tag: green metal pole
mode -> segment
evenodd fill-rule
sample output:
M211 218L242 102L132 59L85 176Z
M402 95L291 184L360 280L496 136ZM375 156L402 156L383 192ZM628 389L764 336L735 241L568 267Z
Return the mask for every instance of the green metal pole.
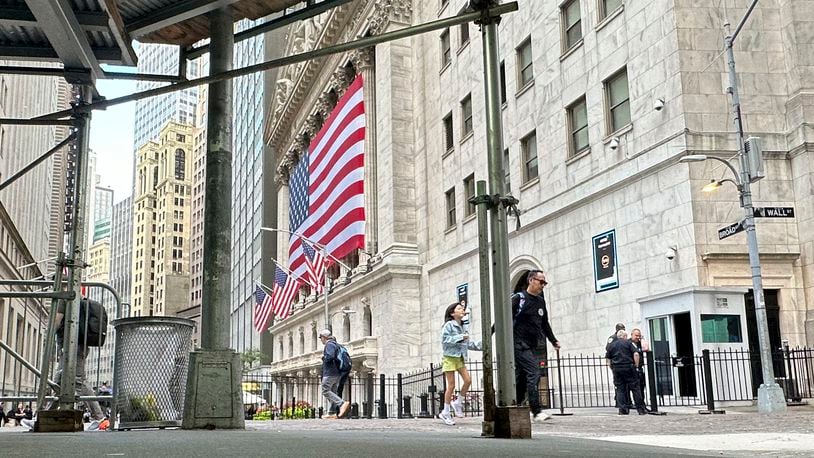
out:
M482 436L494 436L495 396L493 374L493 353L491 341L492 329L492 316L491 312L492 304L489 296L490 292L490 270L489 247L488 218L488 210L486 202L477 203L479 262L479 281L481 302L482 348L484 415L482 426ZM487 194L486 181L477 181L476 196L488 198Z

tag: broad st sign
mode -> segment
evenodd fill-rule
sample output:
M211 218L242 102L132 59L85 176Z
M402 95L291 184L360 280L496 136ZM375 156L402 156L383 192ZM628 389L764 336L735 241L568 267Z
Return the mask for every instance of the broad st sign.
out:
M745 230L744 221L742 220L738 222L724 227L718 230L718 235L720 241L728 237L743 231Z

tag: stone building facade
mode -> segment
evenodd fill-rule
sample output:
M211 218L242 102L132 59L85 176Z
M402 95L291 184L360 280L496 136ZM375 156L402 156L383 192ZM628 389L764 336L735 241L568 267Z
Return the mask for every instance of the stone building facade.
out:
M519 11L503 17L499 27L505 179L509 192L520 200L520 226L512 215L509 226L510 278L515 286L529 269L545 269L551 285L545 290L553 328L566 352L600 353L616 321L640 328L661 356L697 354L704 348L750 347L756 338L749 298L751 279L744 235L718 240L717 229L743 218L735 189L725 187L713 194L701 193L701 186L730 172L714 161L686 165L678 160L686 154L705 154L729 160L737 152L723 51L725 13L736 25L747 4L702 6L676 0L662 2L577 0L559 3L519 0ZM485 106L481 37L477 26L471 24L378 45L370 49L289 66L280 73L272 116L267 123L266 142L277 156L279 221L288 221L287 179L313 132L355 74L363 75L368 129L366 143L367 246L360 263L328 297L335 333L349 347L357 372L372 370L395 374L439 361L443 307L457 299L457 287L467 285L476 338L480 332L477 220L467 202L478 180L487 180ZM762 139L767 177L753 185L755 206L794 206L795 218L759 219L757 227L773 344L814 345L814 237L812 189L814 50L805 31L813 19L811 1L783 0L759 5L738 38L735 49L745 132ZM453 16L465 7L465 0L357 1L293 28L287 37L288 54ZM321 297L301 295L292 317L273 323L274 373L316 373L321 349L315 331L325 326ZM616 287L597 292L593 238L611 231L615 240ZM289 237L278 236L278 259L285 261Z

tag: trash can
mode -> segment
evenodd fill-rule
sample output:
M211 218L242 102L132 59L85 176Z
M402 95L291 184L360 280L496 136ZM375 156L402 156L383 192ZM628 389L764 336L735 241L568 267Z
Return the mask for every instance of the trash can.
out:
M183 419L183 411L190 352L192 348L192 335L196 324L191 320L172 317L132 317L112 321L115 330L116 346L114 356L113 399L114 429L180 427Z

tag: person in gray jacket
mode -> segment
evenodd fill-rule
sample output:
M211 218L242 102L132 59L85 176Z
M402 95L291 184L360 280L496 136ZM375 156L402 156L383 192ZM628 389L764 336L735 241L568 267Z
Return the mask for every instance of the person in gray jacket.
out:
M473 342L467 332L463 330L462 320L466 312L464 307L459 303L453 303L447 307L444 316L445 322L442 330L441 337L443 352L442 367L446 380L446 390L444 396L444 410L437 416L447 425L454 425L455 423L450 413L450 406L454 409L455 417L463 417L463 400L471 384L471 378L465 364L468 350L481 350L480 343ZM456 385L455 374L456 370L460 375L463 381L458 398L453 402L452 400Z

